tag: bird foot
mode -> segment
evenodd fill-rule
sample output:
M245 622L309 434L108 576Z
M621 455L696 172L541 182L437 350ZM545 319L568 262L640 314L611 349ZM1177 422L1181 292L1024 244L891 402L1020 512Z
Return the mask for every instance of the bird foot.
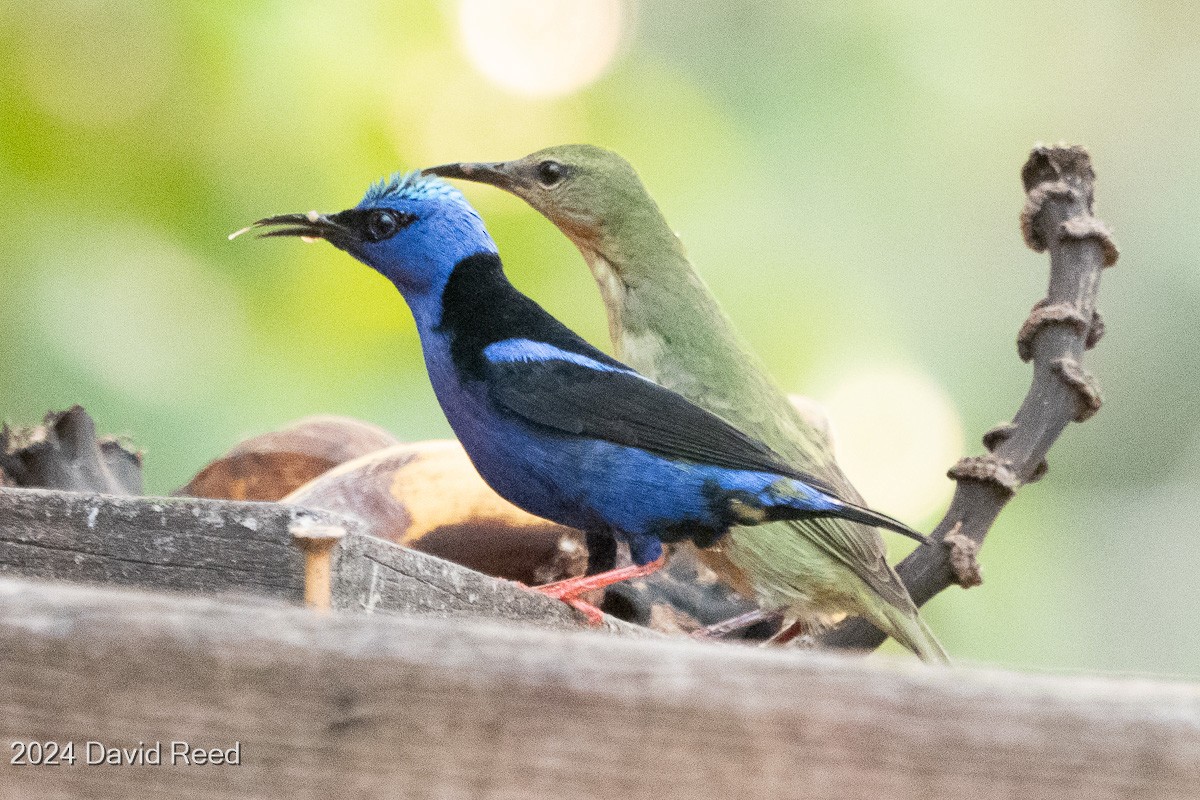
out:
M590 626L595 627L602 625L604 612L595 605L563 591L558 587L567 581L562 581L538 587L531 586L519 581L512 581L516 586L529 591L543 594L553 599L559 600L570 606L584 615Z
M584 615L590 627L600 627L603 623L604 613L599 607L578 597L572 596L561 596L553 592L544 592L541 587L535 587L533 590L563 602Z
M641 566L635 565L607 571L588 576L572 578L536 587L527 587L534 591L562 601L584 614L590 624L596 627L602 623L603 613L596 606L581 599L580 595L623 581L646 576L662 568L667 561L664 554L657 560Z

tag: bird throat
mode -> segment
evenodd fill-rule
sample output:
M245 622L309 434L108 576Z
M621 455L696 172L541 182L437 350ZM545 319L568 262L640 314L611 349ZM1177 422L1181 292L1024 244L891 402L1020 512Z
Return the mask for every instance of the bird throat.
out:
M639 365L638 370L655 380L654 370L648 368L657 361L647 349L660 349L661 345L657 341L651 342L642 326L626 312L633 289L625 280L618 269L603 255L583 242L576 242L598 286L606 312L610 337L618 358L635 361Z
M609 330L612 341L618 341L621 328L623 308L629 288L611 262L594 249L581 242L577 243L596 281L605 306L609 324Z

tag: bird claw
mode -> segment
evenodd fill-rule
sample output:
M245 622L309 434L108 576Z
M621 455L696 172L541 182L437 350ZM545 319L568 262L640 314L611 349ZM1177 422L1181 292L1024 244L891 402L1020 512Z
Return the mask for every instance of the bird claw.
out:
M590 627L598 627L603 624L604 614L602 610L596 606L588 602L577 597L563 597L558 599L565 603L584 615Z
M666 556L661 554L658 559L647 564L630 566L591 575L572 578L532 588L531 590L562 601L584 614L591 625L599 625L603 619L603 612L594 605L579 598L584 593L605 588L615 583L652 574L666 564Z
M583 614L591 627L597 627L603 624L604 612L596 606L578 597L576 592L567 587L560 586L563 581L538 587L532 587L519 581L511 581L517 586L528 591L535 592L564 603Z

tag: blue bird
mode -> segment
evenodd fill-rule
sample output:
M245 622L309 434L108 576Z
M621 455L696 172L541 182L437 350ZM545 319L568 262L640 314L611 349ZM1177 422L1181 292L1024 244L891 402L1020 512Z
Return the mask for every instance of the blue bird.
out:
M436 179L413 174L393 176L372 186L358 206L335 214L289 214L262 219L250 227L271 227L260 235L322 238L381 273L397 287L414 314L431 383L447 419L481 476L499 495L528 512L586 532L589 551L589 575L537 588L599 620L599 610L579 598L580 593L652 572L664 563L664 543L690 540L703 549L717 544L730 528L786 519L832 516L889 529L926 543L925 537L892 518L840 499L829 485L786 464L774 451L719 418L593 347L520 292L506 279L497 250L479 215L458 190ZM627 542L635 566L614 570L617 540Z

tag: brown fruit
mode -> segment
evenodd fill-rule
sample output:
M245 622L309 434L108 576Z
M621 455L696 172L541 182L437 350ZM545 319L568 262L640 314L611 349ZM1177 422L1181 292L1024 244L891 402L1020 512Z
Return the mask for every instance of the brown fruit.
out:
M395 444L399 441L382 428L354 419L336 416L314 416L299 420L280 430L253 437L238 444L225 455L206 466L176 494L216 499L277 501L312 479L345 462Z
M483 573L535 585L581 574L587 565L582 533L528 514L499 497L485 484L457 441L430 441L393 446L341 465L288 495L283 502L326 509L359 517L367 523L373 535L467 566Z

